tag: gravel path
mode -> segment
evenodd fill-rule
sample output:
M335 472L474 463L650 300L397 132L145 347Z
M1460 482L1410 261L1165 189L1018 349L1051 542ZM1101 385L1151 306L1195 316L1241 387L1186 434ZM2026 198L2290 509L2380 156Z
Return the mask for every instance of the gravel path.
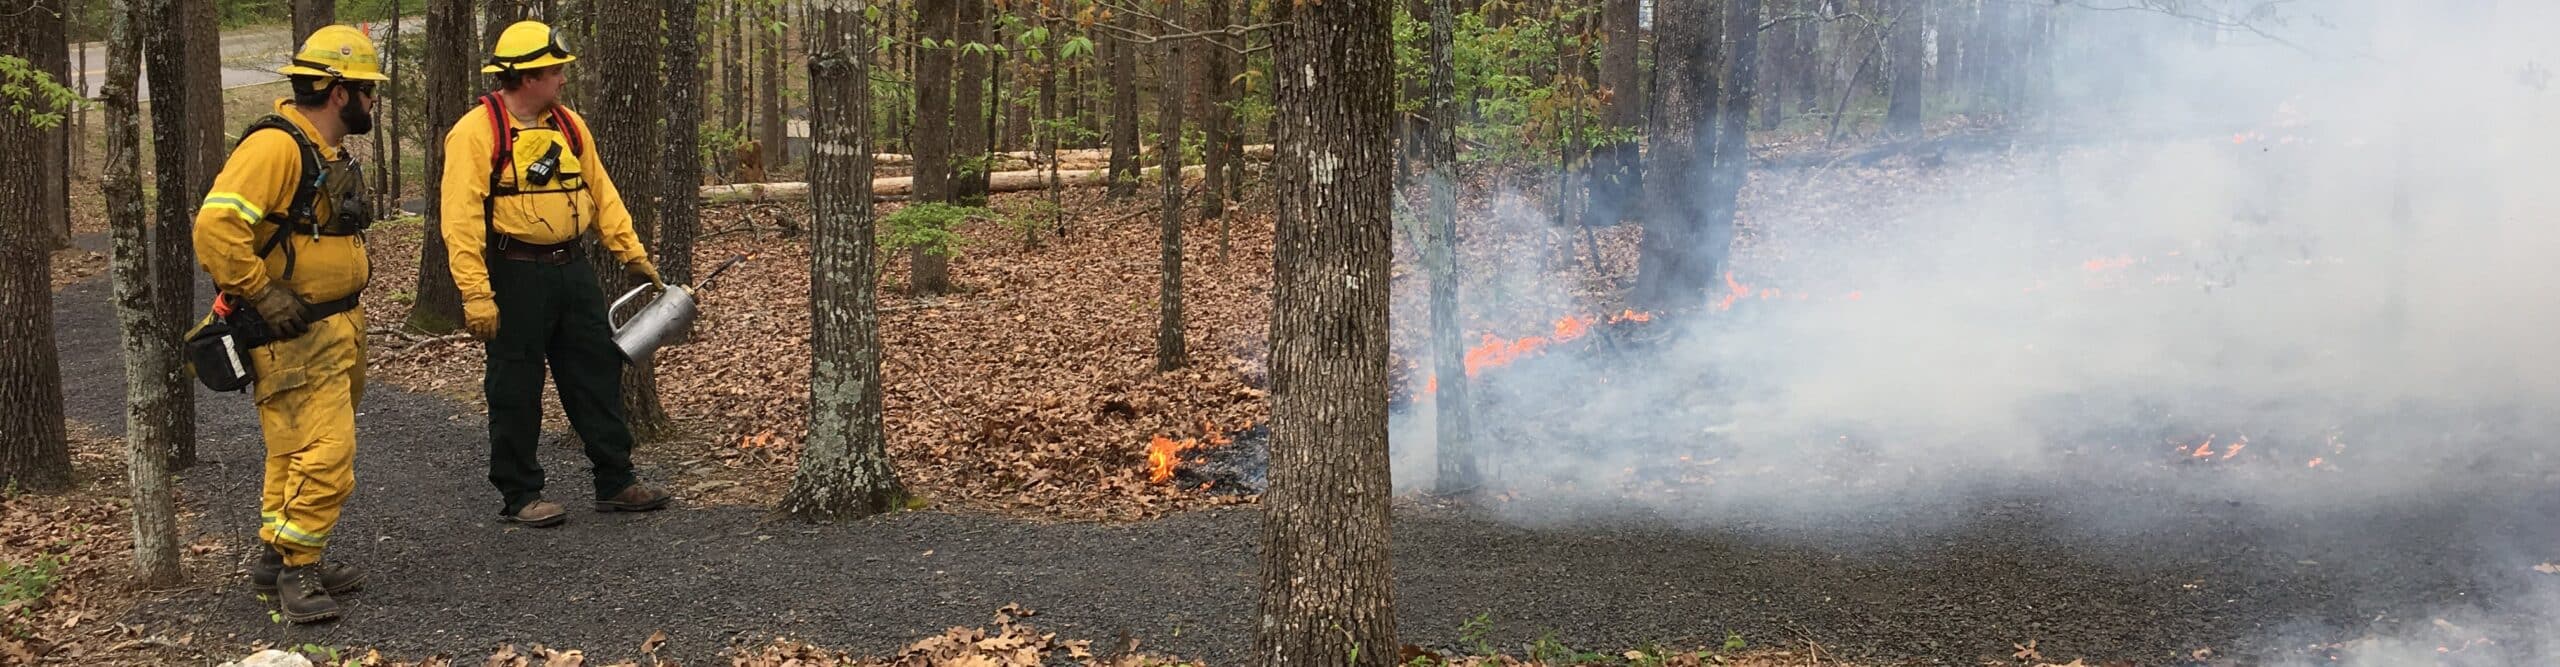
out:
M1542 636L1606 653L1649 643L1714 646L1734 632L1756 645L1817 642L1830 652L1956 665L2009 656L2013 642L2037 640L2045 655L2176 665L2198 647L2226 654L2267 654L2379 632L2426 638L2433 619L2467 611L2464 626L2505 640L2500 649L2543 655L2551 586L2526 568L2554 539L2560 495L2525 489L2359 516L2267 517L2222 501L2184 501L2193 518L2162 529L2105 534L2073 529L2106 503L2049 504L2021 498L1932 511L1961 514L1926 533L1882 514L1840 537L1811 538L1748 525L1695 527L1633 519L1566 529L1513 527L1434 507L1406 507L1395 524L1399 614L1405 642L1464 646L1460 625L1484 613L1492 623L1486 642L1513 652ZM576 502L567 527L537 532L495 523L496 497L483 480L483 424L473 406L375 384L361 409L356 493L334 535L332 556L369 568L373 578L340 623L302 628L274 624L239 574L147 604L123 622L193 629L200 642L360 645L411 658L439 652L474 659L505 643L586 649L591 659L627 660L654 630L670 635L663 657L710 665L726 647L786 634L841 648L882 654L953 625L979 625L1007 602L1034 608L1040 627L1103 645L1127 631L1151 649L1236 665L1249 651L1258 513L1250 509L1201 512L1135 525L1046 524L924 511L836 527L771 521L758 507L686 507L645 515L595 515ZM246 554L255 528L259 448L253 414L245 395L200 396L202 466L184 474L184 495L201 513L194 526ZM122 387L104 275L63 289L56 307L71 418L120 434ZM584 465L571 446L547 450L555 499L577 502ZM665 476L644 448L643 475Z

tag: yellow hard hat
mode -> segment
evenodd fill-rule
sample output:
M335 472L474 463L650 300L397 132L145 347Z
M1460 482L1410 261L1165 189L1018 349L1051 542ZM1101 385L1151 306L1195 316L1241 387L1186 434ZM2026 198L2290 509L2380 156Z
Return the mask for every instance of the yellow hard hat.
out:
M375 46L363 32L345 25L329 25L313 31L289 65L279 69L280 73L290 76L306 76L334 80L387 81L388 77L382 74Z
M542 22L527 20L512 24L501 34L488 62L480 71L484 73L539 69L568 63L577 59L562 44L556 31Z

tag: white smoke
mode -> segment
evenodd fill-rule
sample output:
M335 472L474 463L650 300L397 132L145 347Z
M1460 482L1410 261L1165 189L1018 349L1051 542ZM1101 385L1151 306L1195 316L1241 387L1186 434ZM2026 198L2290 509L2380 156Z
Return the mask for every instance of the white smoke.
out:
M1840 174L1805 169L1755 173L1743 215L1759 236L1737 252L1734 272L1753 294L1637 358L1579 351L1487 372L1485 382L1539 398L1478 413L1492 486L1519 496L1487 505L1496 516L1534 524L1633 514L1839 537L1875 527L1961 521L1968 503L2032 492L2076 508L2095 534L2139 531L2179 517L2177 499L2227 499L2272 511L2338 510L2513 492L2502 484L2560 479L2547 445L2560 429L2547 407L2560 403L2560 93L2546 71L2560 65L2560 6L2538 2L2367 2L2300 3L2221 31L2146 12L2062 11L2052 99L2042 100L2013 153L1950 156L1951 164L1994 162L1896 200L1845 208L1892 218L1837 221L1870 234L1805 224L1836 208L1805 184L1841 181ZM1398 418L1393 439L1399 488L1427 490L1433 475L1431 410L1426 402ZM1547 279L1517 266L1474 266L1508 285ZM1486 313L1529 321L1568 313ZM1492 226L1545 224L1522 214ZM2210 436L2212 456L2188 455ZM1396 316L1424 322L1418 306Z

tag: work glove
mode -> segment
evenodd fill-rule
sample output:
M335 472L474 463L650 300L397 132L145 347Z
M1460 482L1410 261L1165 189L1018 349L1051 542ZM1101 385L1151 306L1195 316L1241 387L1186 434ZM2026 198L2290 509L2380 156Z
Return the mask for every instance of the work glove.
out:
M645 280L653 285L663 288L658 271L650 261L645 258L636 259L626 264L626 269L633 281Z
M296 338L307 332L308 305L288 290L271 284L253 299L252 305L267 324L276 339L285 340Z
M466 330L475 338L481 341L492 341L497 334L499 326L498 311L493 299L469 299L464 305L464 311Z

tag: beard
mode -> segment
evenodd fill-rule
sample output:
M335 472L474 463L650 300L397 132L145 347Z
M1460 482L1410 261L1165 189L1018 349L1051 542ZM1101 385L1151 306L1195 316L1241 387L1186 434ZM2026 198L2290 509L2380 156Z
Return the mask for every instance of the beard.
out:
M367 135L373 127L373 121L370 111L360 108L361 105L350 103L340 108L339 117L349 135Z

